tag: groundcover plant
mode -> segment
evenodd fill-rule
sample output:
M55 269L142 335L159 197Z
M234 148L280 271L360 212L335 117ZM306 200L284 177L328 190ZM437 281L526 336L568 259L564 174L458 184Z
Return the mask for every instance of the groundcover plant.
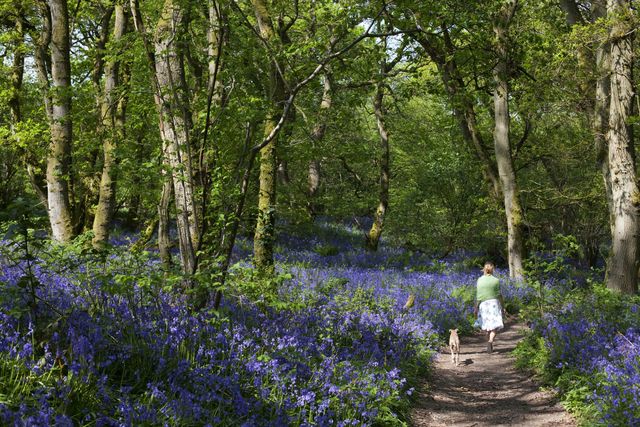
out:
M403 425L417 376L426 370L450 326L471 332L473 288L480 270L472 254L457 254L443 260L384 244L374 254L363 249L361 229L321 220L313 230L285 230L278 235L277 278L264 283L257 279L250 263L250 241L240 239L235 250L235 262L221 310L189 311L179 278L169 278L162 272L155 252L130 252L131 241L120 238L108 257L63 251L44 245L26 258L19 244L6 240L3 245L0 297L0 421L5 425L387 425ZM549 310L531 322L534 331L544 338L549 357L548 369L573 370L595 376L588 397L599 412L601 421L609 424L638 422L638 304L608 298L605 291L586 293L586 298L567 297L577 291L564 283L549 281L545 295L561 300L559 311ZM536 290L501 278L508 308L536 307ZM410 294L416 295L413 308L401 309Z
M475 273L447 273L444 263L436 270L427 257L393 248L382 249L376 256L364 251L356 241L355 230L323 225L311 247L306 237L281 233L278 251L279 280L271 299L229 292L220 310L189 311L179 281L172 282L163 275L154 253L131 253L127 239L120 239L109 256L100 258L90 254L56 252L54 247L41 247L34 256L24 257L15 242L4 241L0 293L0 376L0 420L7 425L366 425L377 423L402 424L417 374L427 369L442 332L452 325L468 324L469 305L451 294L456 287L473 285ZM229 286L254 286L250 262L239 241ZM415 307L407 312L400 309L410 293L416 294ZM330 247L329 253L322 253L321 246Z
M608 425L640 425L640 307L638 298L626 298L597 286L576 292L568 292L561 297L563 301L559 310L550 310L533 323L534 334L543 337L546 357L543 368L565 393L568 405L578 405L581 411L588 411L590 421Z

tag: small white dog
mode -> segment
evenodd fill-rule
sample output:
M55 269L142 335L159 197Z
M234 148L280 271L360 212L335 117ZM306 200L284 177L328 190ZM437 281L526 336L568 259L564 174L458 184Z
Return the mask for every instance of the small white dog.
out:
M459 361L460 343L459 337L457 333L459 329L450 329L449 347L451 354L451 361L457 366L459 365Z

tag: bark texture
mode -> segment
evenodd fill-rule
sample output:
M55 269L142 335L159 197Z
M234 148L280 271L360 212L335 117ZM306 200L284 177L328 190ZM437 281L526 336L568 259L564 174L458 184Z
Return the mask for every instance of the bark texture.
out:
M158 104L160 132L163 143L163 154L170 169L173 185L177 222L178 239L183 271L187 274L193 274L197 266L196 252L200 238L195 201L190 144L191 115L187 98L184 65L179 43L184 24L184 11L171 0L165 0L161 17L157 24L155 38L155 74L157 90L156 99Z
M499 59L493 70L493 76L495 85L494 98L494 113L495 117L494 140L496 160L503 194L508 236L508 255L510 278L521 278L523 274L523 238L522 234L523 220L523 213L520 202L515 170L511 153L509 134L510 125L508 75L509 71L508 58L508 39L507 35L508 27L517 6L517 0L510 0L505 2L494 26L494 31L496 39L495 49Z
M257 222L254 237L254 261L257 268L267 273L273 273L273 251L275 226L277 166L276 154L277 136L260 150L260 166ZM271 105L266 118L264 128L265 137L271 134L276 127L279 120L281 104L284 100L284 78L282 74L283 69L279 65L276 58L272 58L270 66L270 79L268 97ZM271 46L276 46L279 41L265 0L251 0L257 20L261 37Z
M164 270L168 272L172 265L172 257L170 251L171 244L169 232L170 222L170 215L169 210L171 201L173 194L173 184L171 176L167 171L163 171L163 184L160 201L158 205L158 246L161 262Z
M633 27L631 19L631 3L625 0L607 0L607 14L613 21L609 34L610 54L610 101L608 115L608 127L605 137L608 148L609 177L611 188L614 220L612 230L612 246L607 271L606 283L608 288L628 294L637 293L638 263L638 205L640 205L640 194L636 176L634 146L631 130L627 123L633 111L634 88L632 70L634 57L633 52Z
M592 128L594 136L594 145L596 150L598 166L602 174L609 213L609 221L611 234L613 237L615 217L612 188L611 176L608 157L608 147L606 137L607 130L609 123L609 114L611 83L611 46L607 39L596 48L595 55L596 78L595 91L595 96L593 106ZM592 14L594 19L603 18L606 16L606 0L593 2Z
M117 91L121 84L120 73L120 60L116 54L106 61L104 73L104 87L102 95L100 112L101 116L101 128L103 147L103 164L99 190L98 204L95 210L93 225L93 247L100 248L108 241L111 221L114 209L116 189L116 150L118 143L124 136L124 113L127 96L123 93L119 95ZM120 42L127 29L127 16L123 4L115 4L115 18L113 34L113 40L116 44Z
M50 113L49 120L51 139L48 152L46 177L47 181L48 210L53 239L59 242L69 242L73 236L73 223L71 206L69 198L72 133L71 106L71 74L70 65L68 12L66 0L48 0L50 14L51 30L50 48L51 54L51 86L49 92Z

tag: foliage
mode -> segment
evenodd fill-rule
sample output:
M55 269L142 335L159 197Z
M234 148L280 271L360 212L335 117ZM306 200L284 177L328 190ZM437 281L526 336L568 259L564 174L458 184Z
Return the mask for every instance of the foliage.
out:
M188 313L183 297L164 286L166 280L154 256L129 252L125 246L114 246L108 254L90 252L81 238L75 244L63 248L44 247L35 260L34 274L39 282L37 312L44 329L35 331L28 311L9 311L21 298L20 278L26 264L4 265L0 293L3 297L2 372L12 381L4 382L2 414L3 424L31 419L46 423L112 423L155 424L159 423L200 424L206 419L224 425L235 425L239 419L250 424L325 424L330 420L358 420L363 423L401 424L397 411L406 406L407 376L412 383L419 371L426 367L434 344L432 325L413 316L400 316L394 300L379 294L384 289L369 286L350 292L340 280L305 305L277 303L294 301L313 284L282 275L269 298L257 295L256 303L247 298L251 285L264 289L265 283L250 275L250 269L234 270L231 286L245 285L236 295L230 294L220 312Z
M51 83L38 72L51 67L51 46L42 46L51 15L42 1L0 1L0 252L0 373L0 421L5 424L203 424L266 423L277 424L403 424L412 376L428 365L428 357L451 326L469 332L475 276L486 257L503 266L507 258L505 215L482 170L495 162L493 114L494 24L501 2L419 1L213 1L139 2L141 22L128 15L128 30L118 42L112 34L114 2L94 1L69 3L71 115L73 152L62 160L69 176L48 175L68 182L75 240L59 246L47 241L48 190L47 159L52 157L50 124L45 96ZM610 424L638 423L638 300L609 293L598 284L610 243L610 218L599 164L604 159L593 124L595 82L602 76L596 51L608 35L612 19L597 19L596 2L578 2L583 23L571 24L556 0L519 2L508 39L511 154L518 177L528 255L526 282L517 284L501 276L507 311L521 313L534 329L518 350L519 358L562 391L569 406L589 419ZM159 267L154 235L130 252L127 247L137 237L116 230L154 230L163 183L172 172L165 163L169 151L159 132L178 118L191 123L183 147L194 173L173 187L193 182L197 228L197 272L182 275L174 227L184 208L175 196L168 209L173 267ZM296 99L275 141L278 172L276 214L280 219L275 276L256 273L249 261L257 213L259 154L251 165L269 113L284 106L272 93L279 90ZM105 62L120 60L119 82L112 95L124 108L123 128L115 148L112 242L102 251L93 250L91 233L105 159L102 144L112 130L104 129ZM362 248L377 196L380 149L371 96L378 82L384 81L386 120L390 144L390 200L379 251L367 254ZM181 26L175 26L180 85L164 124L152 55L163 2L182 14ZM224 293L222 309L193 312L186 301L218 290ZM262 2L276 32L271 41L261 37L255 7ZM406 50L392 71L381 73L378 64L400 45ZM321 165L318 194L310 192L310 162ZM353 44L369 25L391 28L391 35L376 34ZM240 228L229 272L224 245L235 238L235 220ZM331 106L323 109L325 82L331 82ZM414 310L400 311L409 294L416 297ZM283 79L283 88L273 88L274 68ZM476 127L475 140L468 137L470 119ZM628 126L638 127L638 117L629 117Z
M520 366L534 371L549 384L555 385L561 394L566 407L577 414L585 424L599 422L609 425L633 425L638 422L640 394L635 382L638 378L640 338L638 332L640 325L637 314L640 309L640 298L620 295L605 288L598 282L592 280L578 287L576 282L567 279L574 268L563 255L567 255L566 249L576 250L575 239L563 238L565 249L560 249L547 261L538 260L535 265L541 274L534 284L536 296L523 314L531 324L532 330L528 337L519 344L515 353Z

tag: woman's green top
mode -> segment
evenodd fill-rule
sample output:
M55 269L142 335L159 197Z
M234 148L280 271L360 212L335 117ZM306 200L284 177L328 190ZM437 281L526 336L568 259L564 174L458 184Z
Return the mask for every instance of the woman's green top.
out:
M500 294L499 283L498 279L492 275L482 275L477 281L477 287L476 300L480 303L487 300L498 298Z

